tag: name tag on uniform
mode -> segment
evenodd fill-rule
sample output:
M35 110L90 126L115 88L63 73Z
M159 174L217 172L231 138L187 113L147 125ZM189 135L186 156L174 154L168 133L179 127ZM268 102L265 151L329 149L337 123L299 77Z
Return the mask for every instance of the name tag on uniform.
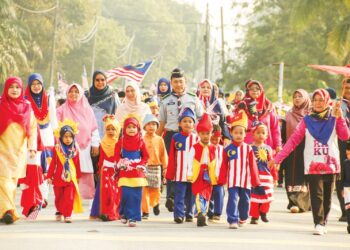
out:
M168 105L173 105L177 104L173 101L172 101L168 103L166 104Z

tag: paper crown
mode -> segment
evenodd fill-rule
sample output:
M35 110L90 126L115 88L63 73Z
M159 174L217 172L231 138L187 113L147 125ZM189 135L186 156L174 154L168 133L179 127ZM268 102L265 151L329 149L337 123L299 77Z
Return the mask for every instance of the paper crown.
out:
M267 132L268 130L268 128L266 124L260 121L256 121L258 122L254 122L253 121L252 126L251 130L253 134L257 129L262 127L266 128Z
M68 126L69 127L72 129L74 135L75 135L79 132L78 129L78 123L75 122L71 120L67 119L66 118L63 122L59 122L59 123L58 127L54 130L54 134L56 138L60 138L60 132L63 128Z
M121 128L120 123L117 121L115 116L111 114L105 114L107 115L103 116L102 120L104 123L104 127L107 128L107 126L112 125L118 132Z
M232 128L236 126L241 126L247 129L248 125L248 119L246 114L245 111L241 110L233 116L228 116L227 118L227 122L230 128Z
M181 122L182 119L186 117L190 117L195 123L196 117L195 119L195 114L193 110L190 108L186 107L182 109L179 115L178 122Z
M197 132L212 132L213 128L213 124L210 116L206 113L204 113L201 119L198 123L197 128L196 127Z

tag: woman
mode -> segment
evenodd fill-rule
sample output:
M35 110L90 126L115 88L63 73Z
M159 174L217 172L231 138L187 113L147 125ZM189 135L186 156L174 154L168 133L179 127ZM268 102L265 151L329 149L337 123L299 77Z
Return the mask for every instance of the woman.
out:
M265 93L263 87L261 83L255 80L249 80L246 84L246 92L245 97L243 103L244 108L248 117L248 131L245 140L246 143L250 144L253 142L253 138L251 130L258 122L262 122L267 126L268 130L268 137L265 143L277 152L279 152L281 148L281 135L278 121L278 117L275 112L275 110L271 102L265 97Z
M172 89L171 90L171 85L169 80L165 78L160 78L157 85L157 95L159 100L162 100L164 96L170 94Z
M16 197L17 179L25 177L26 172L26 165L27 153L29 150L29 158L32 159L35 157L37 146L37 124L30 103L24 99L24 93L22 81L19 77L10 77L5 82L4 91L1 97L0 102L0 160L1 164L0 173L0 221L10 225L19 218L15 205Z
M284 146L282 151L275 156L274 160L269 162L269 166L281 163L302 141L305 137L304 160L304 173L309 184L312 211L315 228L314 234L318 235L322 235L327 232L325 227L327 222L327 218L331 208L332 195L335 183L336 175L340 173L340 164L339 157L338 138L341 140L349 140L350 133L345 120L342 115L342 111L340 107L340 103L336 104L334 112L335 117L331 115L330 98L328 92L324 89L317 89L312 96L312 108L311 113L303 118Z
M126 95L124 100L122 104L118 106L116 113L116 119L121 122L127 115L131 114L136 115L142 122L146 114L151 114L151 111L148 105L142 102L141 101L141 96L139 88L136 82L131 81L127 83L126 82L124 90Z
M98 127L100 138L102 138L104 134L104 125L102 121L105 114L115 114L117 107L120 103L118 97L109 85L107 85L107 78L104 72L96 70L93 75L93 83L89 90L85 94L88 99L89 103L91 106L95 115L96 120L98 124Z
M92 109L83 93L83 89L77 84L71 84L67 90L67 101L57 109L57 119L62 122L65 119L70 119L77 123L79 132L76 137L80 150L80 164L82 175L79 184L79 189L83 199L92 199L94 196L95 188L93 175L94 171L91 156L97 156L98 154L99 143L100 139L98 131L98 126Z
M212 121L214 125L218 125L221 127L222 135L224 139L229 139L231 138L226 124L225 123L225 116L222 107L215 94L215 90L213 84L207 79L203 79L199 84L197 92L197 95L204 110L210 114Z
M289 156L284 160L285 172L285 186L289 203L287 208L293 213L305 212L310 210L310 201L309 192L307 186L305 182L304 173L304 159L303 152L305 144L305 140L303 140ZM297 89L293 94L293 107L286 114L285 130L282 127L282 131L285 131L286 141L290 138L299 123L309 112L311 102L307 92L302 89Z
M57 123L55 111L54 100L54 93L50 93L51 100L44 88L44 83L43 79L41 75L37 73L34 73L29 76L28 81L28 85L25 92L25 98L29 101L34 112L35 117L39 126L41 145L41 147L37 153L38 165L41 166L43 173L47 173L48 168L53 154L54 141L53 128ZM47 205L48 194L49 192L49 186L45 180L40 188L44 201L43 207ZM30 162L26 163L30 165Z

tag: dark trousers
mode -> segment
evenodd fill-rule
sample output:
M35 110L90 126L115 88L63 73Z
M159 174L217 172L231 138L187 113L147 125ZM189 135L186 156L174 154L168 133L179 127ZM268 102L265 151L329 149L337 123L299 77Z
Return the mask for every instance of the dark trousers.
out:
M233 188L228 188L228 198L226 210L227 216L227 220L229 224L234 223L238 223L240 219L242 221L247 220L249 211L250 200L250 196L251 190L239 187L231 187Z
M208 212L207 214L209 218L213 217L214 215L217 216L221 216L224 204L224 187L220 185L214 185L213 188L211 198L209 202L209 207Z
M331 208L332 194L335 184L335 175L331 174L325 175L307 175L307 179L309 186L310 193L311 205L313 216L314 223L315 225L319 224L324 225L327 223L327 218Z
M174 218L193 218L193 211L195 200L195 198L192 193L192 184L188 182L173 182L176 192L175 191L174 206Z
M166 189L167 193L166 194L166 198L169 199L174 199L174 194L175 190L174 183L173 181L167 180ZM174 134L178 132L172 131L166 131L164 138L165 145L168 155L169 155L170 150L171 140Z

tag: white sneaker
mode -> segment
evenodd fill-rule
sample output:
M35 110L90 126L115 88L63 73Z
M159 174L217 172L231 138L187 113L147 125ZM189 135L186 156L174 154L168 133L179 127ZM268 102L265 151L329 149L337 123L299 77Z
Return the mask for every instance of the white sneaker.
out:
M229 223L229 228L232 229L238 229L238 223L231 223L230 225Z
M315 227L314 233L312 234L317 235L323 235L324 233L324 226L323 226L319 224L318 223Z
M326 226L323 226L323 230L324 234L327 234L327 230Z

